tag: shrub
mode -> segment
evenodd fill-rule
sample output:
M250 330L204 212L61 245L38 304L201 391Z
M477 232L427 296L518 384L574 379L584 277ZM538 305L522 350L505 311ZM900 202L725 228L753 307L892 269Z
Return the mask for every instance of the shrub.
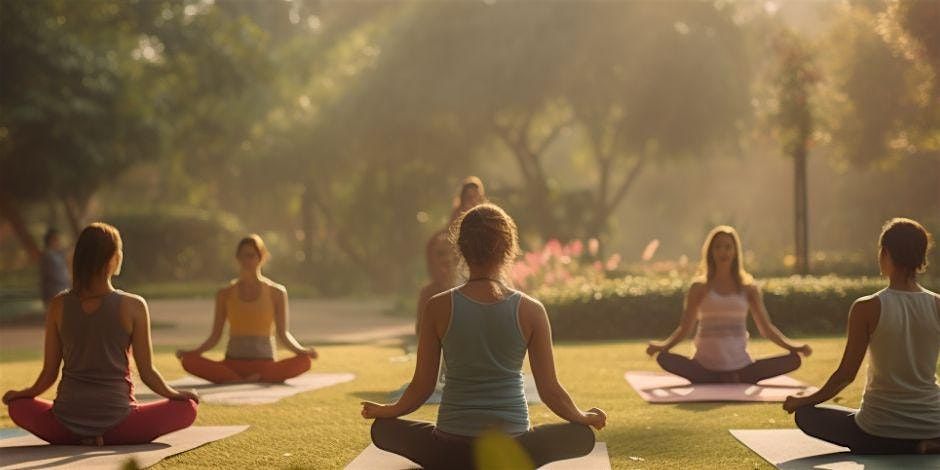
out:
M116 226L122 233L125 257L121 275L118 280L124 283L191 280L196 279L223 279L232 277L234 249L239 238L244 235L237 220L232 216L223 213L202 211L185 208L165 207L145 211L117 213L102 217L104 221Z
M644 338L664 338L677 326L682 310L684 296L689 284L688 280L677 276L667 277L628 276L623 278L584 282L561 288L542 288L531 292L544 303L550 317L555 338L571 340ZM849 278L833 276L811 277L793 277L759 279L764 295L764 300L772 320L786 335L829 334L843 334L850 305L858 298L875 292L887 285L884 280L876 278ZM756 329L749 319L749 328L754 336Z

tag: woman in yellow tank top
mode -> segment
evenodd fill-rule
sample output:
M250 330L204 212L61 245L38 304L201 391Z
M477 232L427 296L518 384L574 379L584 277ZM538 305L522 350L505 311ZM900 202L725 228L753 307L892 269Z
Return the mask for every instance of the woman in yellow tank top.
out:
M216 383L253 381L268 382L281 382L306 372L311 366L311 359L318 357L315 348L302 346L288 330L287 292L284 286L275 283L261 274L261 267L269 256L261 237L253 234L239 241L235 255L240 265L239 277L217 293L214 321L212 331L208 339L196 349L176 352L184 369L191 374ZM229 325L229 340L224 361L217 361L205 358L202 354L211 349L219 342L226 321ZM275 361L275 335L281 344L294 353L292 358Z

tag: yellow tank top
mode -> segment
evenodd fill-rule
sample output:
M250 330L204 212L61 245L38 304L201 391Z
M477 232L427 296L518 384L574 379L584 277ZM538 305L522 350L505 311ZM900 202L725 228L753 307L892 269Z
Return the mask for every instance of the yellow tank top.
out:
M264 284L258 297L251 301L244 301L239 298L237 289L234 285L226 300L226 311L230 329L230 336L271 336L274 323L274 312L275 308L271 293L272 286Z

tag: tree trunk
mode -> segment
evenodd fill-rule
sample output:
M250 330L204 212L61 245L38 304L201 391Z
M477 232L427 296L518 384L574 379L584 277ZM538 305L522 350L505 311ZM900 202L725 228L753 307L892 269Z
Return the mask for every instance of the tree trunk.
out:
M807 176L807 148L805 139L795 148L794 161L794 170L795 222L794 226L795 230L796 272L802 275L809 274L808 223L808 199Z
M38 261L41 255L41 251L36 241L29 232L27 227L20 212L13 202L11 198L4 194L0 194L0 217L7 220L26 252L34 262Z

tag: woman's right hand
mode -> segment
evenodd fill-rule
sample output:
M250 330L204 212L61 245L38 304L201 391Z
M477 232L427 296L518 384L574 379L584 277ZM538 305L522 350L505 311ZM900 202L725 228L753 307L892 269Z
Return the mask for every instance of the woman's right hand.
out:
M185 400L192 400L199 404L200 399L198 395L195 391L189 390L183 390L179 391L172 397L169 399L182 401Z
M586 412L582 412L582 419L581 424L593 427L598 430L600 430L606 426L607 415L604 411L598 408L592 408Z
M8 405L14 400L21 398L27 398L27 397L22 390L9 390L4 394L2 398L2 402L4 405Z
M650 356L654 356L659 353L666 351L665 345L661 343L653 341L650 341L646 350L646 353Z

